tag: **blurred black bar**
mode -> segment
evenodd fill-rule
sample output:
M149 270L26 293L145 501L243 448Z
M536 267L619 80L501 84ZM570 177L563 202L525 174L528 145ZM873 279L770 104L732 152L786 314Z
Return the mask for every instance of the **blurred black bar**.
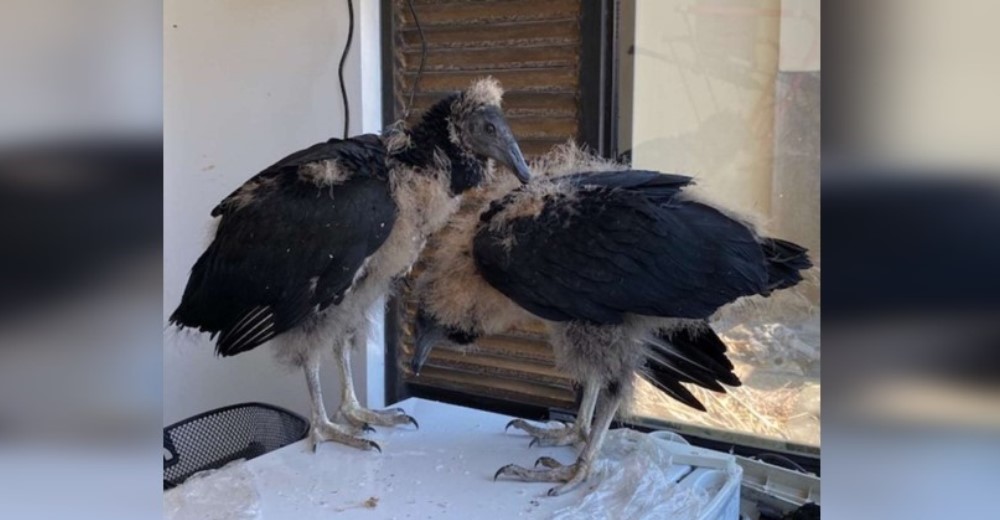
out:
M113 271L117 262L135 253L159 250L162 239L162 198L163 150L161 136L152 135L133 139L74 140L42 143L0 149L0 245L0 319L10 318L85 288L94 280Z
M825 318L858 317L877 312L910 313L1000 310L1000 195L1000 187L981 176L940 172L906 172L868 169L854 170L827 170L823 172L822 191L823 242L825 257L823 306Z

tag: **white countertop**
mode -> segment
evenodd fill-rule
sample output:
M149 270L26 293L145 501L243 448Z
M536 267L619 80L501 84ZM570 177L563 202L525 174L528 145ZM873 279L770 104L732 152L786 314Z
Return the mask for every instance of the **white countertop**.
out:
M420 431L410 427L382 428L367 437L381 444L384 453L361 451L334 443L322 443L315 453L310 453L304 440L246 462L259 497L260 518L306 520L332 517L348 519L513 518L548 517L552 512L580 500L586 486L560 497L546 497L545 492L555 484L492 479L497 469L510 462L530 467L539 456L547 455L569 464L576 459L576 451L570 447L528 448L530 437L513 427L507 434L503 429L511 417L412 397L398 404L420 422ZM218 518L234 517L220 510Z

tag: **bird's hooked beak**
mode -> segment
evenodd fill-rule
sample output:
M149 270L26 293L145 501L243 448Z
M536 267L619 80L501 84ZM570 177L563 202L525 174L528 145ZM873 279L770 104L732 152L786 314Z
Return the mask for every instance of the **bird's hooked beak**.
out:
M414 351L411 361L411 369L415 375L419 374L433 346L445 338L445 330L443 326L435 320L426 314L423 310L419 310L417 314L414 326Z
M507 150L506 160L501 161L504 165L511 169L522 184L527 184L530 180L530 171L516 141L512 135L508 135Z
M517 142L512 132L505 121L497 121L496 141L491 148L490 156L514 172L516 176L522 184L528 183L531 177L530 171Z

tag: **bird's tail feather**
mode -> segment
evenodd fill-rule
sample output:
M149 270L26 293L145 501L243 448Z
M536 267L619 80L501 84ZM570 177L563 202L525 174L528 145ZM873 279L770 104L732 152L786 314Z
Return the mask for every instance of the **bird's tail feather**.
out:
M254 349L272 339L281 333L302 322L315 309L310 300L312 292L307 286L303 285L293 292L288 293L275 305L264 304L248 309L222 331L216 344L216 354L222 356L231 356Z
M215 247L214 242L192 267L189 279L180 303L169 319L169 324L183 328L190 328L210 334L210 338L216 342L216 354L223 357L235 355L255 348L304 319L312 307L305 287L300 288L296 294L288 295L277 305L261 302L245 302L228 290L224 284L210 283L210 267L214 259Z
M704 405L688 390L680 383L687 383L718 392L725 393L725 388L721 385L736 386L742 385L739 379L733 372L733 364L726 356L726 345L706 322L698 326L674 328L670 330L660 331L646 338L647 360L641 375L652 384L679 401L693 408L704 411Z
M764 238L761 244L767 264L768 278L768 290L771 291L791 287L799 283L803 279L800 271L808 269L813 265L808 255L807 249L791 242L773 238Z
M169 318L169 323L175 326L193 328L203 332L217 333L222 329L223 317L215 306L210 305L210 300L207 296L207 266L210 262L213 248L211 247L198 259L192 269L180 303Z

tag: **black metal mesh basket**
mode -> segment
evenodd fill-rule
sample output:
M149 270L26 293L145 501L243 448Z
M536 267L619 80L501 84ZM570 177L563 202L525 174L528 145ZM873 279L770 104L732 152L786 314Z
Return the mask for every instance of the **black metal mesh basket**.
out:
M251 459L304 438L308 430L308 423L303 417L282 408L260 403L244 403L217 409L194 416L164 428L164 490L178 485L191 475L200 471L219 468L237 459Z

